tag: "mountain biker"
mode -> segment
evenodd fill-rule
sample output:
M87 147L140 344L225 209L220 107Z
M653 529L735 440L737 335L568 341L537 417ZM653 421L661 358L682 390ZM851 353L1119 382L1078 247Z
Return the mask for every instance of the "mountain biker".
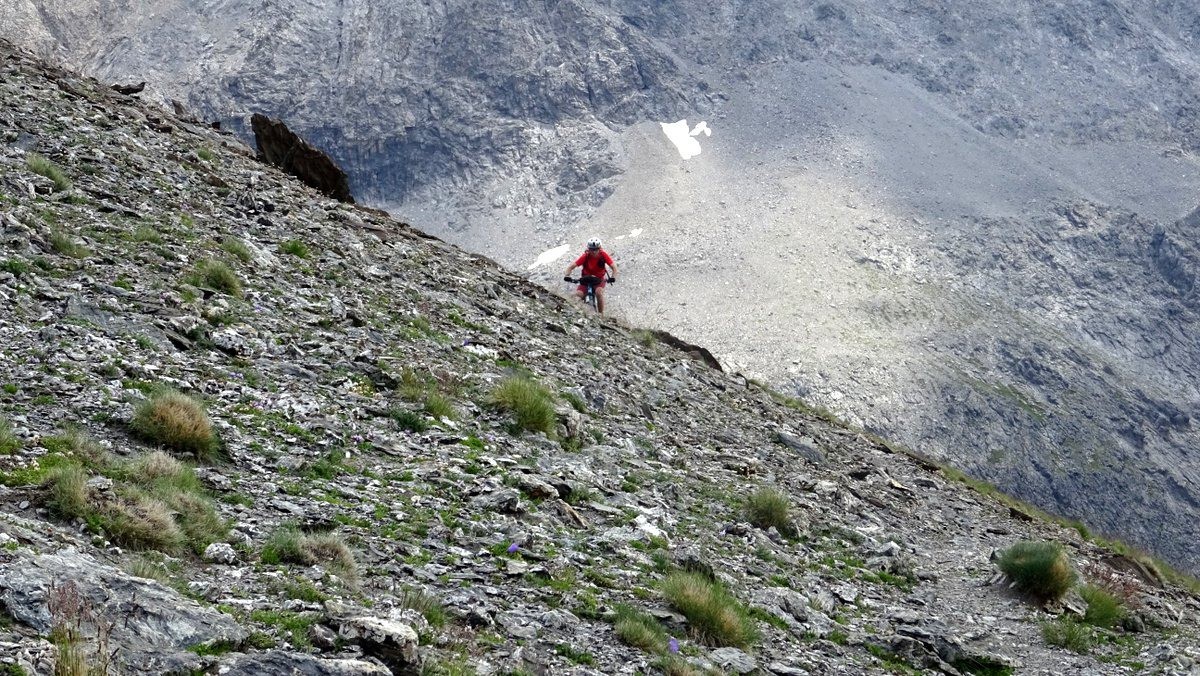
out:
M599 278L600 282L595 287L596 304L598 313L604 313L604 288L607 283L616 283L617 268L610 255L601 248L601 242L599 238L593 237L588 240L586 251L564 272L564 281L572 282L571 273L578 267L582 267L581 277L592 276ZM576 290L575 295L581 300L586 296L587 286L580 283ZM611 274L606 275L605 265L611 268Z

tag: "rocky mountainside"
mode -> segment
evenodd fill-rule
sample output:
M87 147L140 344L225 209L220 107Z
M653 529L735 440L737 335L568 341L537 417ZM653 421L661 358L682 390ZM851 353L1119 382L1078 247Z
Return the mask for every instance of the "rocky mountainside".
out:
M1200 655L1200 597L1178 586L1179 577L963 484L960 476L821 417L795 401L715 369L642 331L591 314L479 256L468 254L372 210L331 200L261 163L237 140L0 45L0 345L0 667L7 673L55 674L53 664L108 666L109 673L350 674L712 673L839 674L932 670L947 673L1195 673ZM1037 604L1006 583L990 557L1023 541L1059 543L1082 584L1059 601ZM1097 587L1119 604L1119 625L1097 621ZM696 611L715 586L720 611ZM749 496L775 496L771 510Z
M198 116L243 133L254 111L280 116L347 167L356 197L397 210L422 229L521 270L547 251L601 233L625 270L611 307L635 323L660 327L711 348L727 366L787 389L873 431L942 458L1038 503L1153 550L1192 570L1199 570L1200 471L1194 456L1196 406L1192 243L1197 189L1197 87L1200 8L1185 1L1080 0L989 4L884 1L712 3L672 1L265 3L16 0L0 8L0 32L112 82L149 82L146 96L176 100ZM658 125L684 118L709 123L702 154L684 161ZM563 264L552 252L531 277L553 285Z

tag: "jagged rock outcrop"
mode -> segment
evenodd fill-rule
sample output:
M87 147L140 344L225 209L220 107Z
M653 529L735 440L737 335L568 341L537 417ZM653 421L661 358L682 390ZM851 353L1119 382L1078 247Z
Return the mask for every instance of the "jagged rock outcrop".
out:
M1034 674L1123 674L1136 661L1151 673L1186 674L1200 659L1200 599L1166 571L1161 587L1132 572L1099 543L972 489L925 460L917 459L614 321L377 212L335 201L258 162L240 142L0 46L0 336L0 565L54 560L105 573L121 567L166 604L201 607L238 625L233 644L188 646L208 673L366 674L408 668L415 633L415 667L432 672L637 673L659 670L758 669L775 673L877 674L906 665L955 673L979 664ZM1030 604L996 575L992 554L1024 539L1060 542L1082 579L1117 590L1131 620L1128 628L1086 629L1103 639L1085 655L1046 642L1040 625L1071 609ZM205 562L199 535L182 546L139 552L119 521L71 515L94 487L136 502L167 472L183 478L197 510L212 496L212 538L238 554ZM137 429L138 410L165 385L188 394L204 409L221 448L189 474ZM666 592L664 581L683 570L720 583L747 611L757 634L738 645L716 645ZM39 674L62 654L40 628L41 606L0 620L0 661ZM504 403L503 386L533 380L553 399L527 427ZM748 512L746 497L766 487L785 495L789 519L764 528ZM627 605L674 640L638 646L613 625Z
M83 622L88 632L105 631L107 644L117 649L112 667L120 672L149 674L184 673L200 668L203 663L190 649L200 645L239 644L247 638L248 632L228 616L189 600L153 581L139 579L98 561L88 554L69 550L60 553L35 555L18 549L15 555L0 562L0 605L9 618L43 635L49 635L57 622L50 610L57 603L76 603L88 607L88 617L70 619ZM28 532L9 530L13 523L7 522L3 530L18 541L28 541ZM110 626L98 630L97 622L107 622Z
M343 202L353 203L345 172L326 154L313 146L290 130L284 122L256 113L251 118L251 126L260 157L265 161L300 179L304 183L333 198Z

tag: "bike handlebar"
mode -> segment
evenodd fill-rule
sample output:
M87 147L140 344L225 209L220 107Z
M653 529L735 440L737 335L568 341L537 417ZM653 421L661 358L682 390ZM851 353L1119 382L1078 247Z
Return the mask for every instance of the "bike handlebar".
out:
M603 281L605 281L604 278L593 276L583 276L578 278L564 277L564 281L575 284L598 285ZM610 283L615 282L615 278L609 276L606 280Z

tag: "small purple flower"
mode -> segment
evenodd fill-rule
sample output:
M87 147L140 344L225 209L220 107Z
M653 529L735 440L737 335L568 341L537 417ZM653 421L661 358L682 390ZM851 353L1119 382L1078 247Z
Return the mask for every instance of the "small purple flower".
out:
M508 554L516 553L519 548L519 542L512 542L507 549Z
M668 644L668 648L669 652L674 654L679 652L679 644L678 640L674 637L670 637Z

